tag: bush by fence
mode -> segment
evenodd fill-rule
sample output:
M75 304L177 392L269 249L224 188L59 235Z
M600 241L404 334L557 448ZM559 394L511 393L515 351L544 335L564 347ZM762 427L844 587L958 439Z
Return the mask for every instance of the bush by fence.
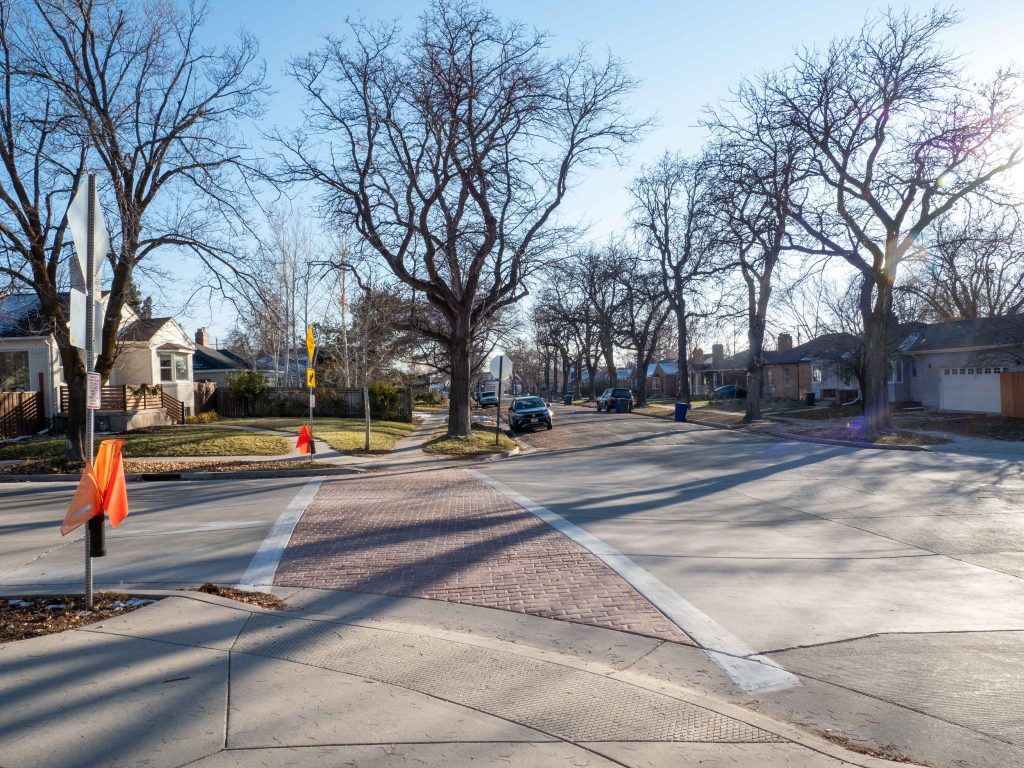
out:
M262 395L253 397L225 388L218 388L215 395L216 412L222 417L228 418L283 417L303 417L309 414L309 390L302 388L266 388ZM321 387L313 390L316 396L315 415L325 417L361 417L363 413L362 391L358 389L334 389ZM386 383L376 382L370 386L371 416L377 420L411 421L411 405L407 394Z

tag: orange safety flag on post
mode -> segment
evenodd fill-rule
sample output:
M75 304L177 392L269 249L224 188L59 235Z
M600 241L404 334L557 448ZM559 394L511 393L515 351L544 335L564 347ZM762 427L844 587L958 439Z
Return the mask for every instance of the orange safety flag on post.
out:
M122 450L124 441L120 439L111 439L102 441L97 454L95 468L91 463L87 465L61 528L61 534L65 535L95 516L106 512L114 527L120 524L128 514L127 498L123 464Z
M302 424L296 444L296 448L302 453L312 453L312 443L309 428L307 424Z
M85 523L94 516L102 514L102 492L98 485L92 465L88 463L87 464L61 527L61 536L66 535Z

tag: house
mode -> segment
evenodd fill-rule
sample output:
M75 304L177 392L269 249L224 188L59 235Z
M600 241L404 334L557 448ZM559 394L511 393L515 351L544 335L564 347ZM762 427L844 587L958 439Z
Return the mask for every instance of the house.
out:
M890 361L889 400L896 402L918 402L925 406L951 411L1001 413L1001 373L1024 371L1024 315L1013 315L931 324L919 324L905 333Z
M141 318L125 306L118 336L117 357L104 390L104 406L99 412L101 425L116 430L167 422L167 414L157 389L178 401L175 418L183 416L193 400L191 368L194 346L173 318ZM42 393L42 410L47 418L65 410L66 388L58 349L49 320L42 315L37 296L33 294L11 294L0 299L0 391L23 392L35 391ZM67 303L66 293L61 300Z
M219 387L227 387L228 379L245 371L254 370L254 365L239 355L226 349L217 349L210 346L209 334L206 328L201 328L196 331L195 338L195 351L192 360L193 381L197 382L206 381L212 382Z
M814 392L816 400L844 403L854 401L860 394L859 385L851 367L862 341L852 334L838 333L825 334L793 347L791 334L783 333L777 337L776 350L765 352L765 374L764 378L765 396L780 399L803 399L808 392Z
M660 360L648 366L647 383L648 392L654 396L667 396L674 397L677 390L679 371L678 360Z
M712 353L706 356L701 348L694 348L689 362L690 388L692 397L709 395L715 389L726 384L733 384L745 387L746 383L748 353L744 350L726 358L723 344L717 343L712 345Z

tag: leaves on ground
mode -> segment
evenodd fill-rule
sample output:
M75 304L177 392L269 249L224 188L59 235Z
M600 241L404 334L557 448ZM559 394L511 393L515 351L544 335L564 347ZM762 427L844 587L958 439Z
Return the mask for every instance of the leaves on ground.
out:
M103 592L94 595L94 603L92 611L85 610L82 595L15 598L0 599L0 643L32 638L78 628L131 611L156 601L148 598L140 598L121 593Z
M288 607L283 600L271 594L267 593L220 586L212 583L204 583L202 586L189 590L226 598L274 610L284 610Z

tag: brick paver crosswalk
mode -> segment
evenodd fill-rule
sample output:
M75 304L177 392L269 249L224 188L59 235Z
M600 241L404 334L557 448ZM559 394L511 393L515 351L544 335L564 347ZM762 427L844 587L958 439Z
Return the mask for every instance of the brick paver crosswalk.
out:
M385 474L326 481L296 527L277 573L276 584L436 599L495 608L625 631L689 644L687 636L617 574L590 553L484 483L457 469L421 473Z

